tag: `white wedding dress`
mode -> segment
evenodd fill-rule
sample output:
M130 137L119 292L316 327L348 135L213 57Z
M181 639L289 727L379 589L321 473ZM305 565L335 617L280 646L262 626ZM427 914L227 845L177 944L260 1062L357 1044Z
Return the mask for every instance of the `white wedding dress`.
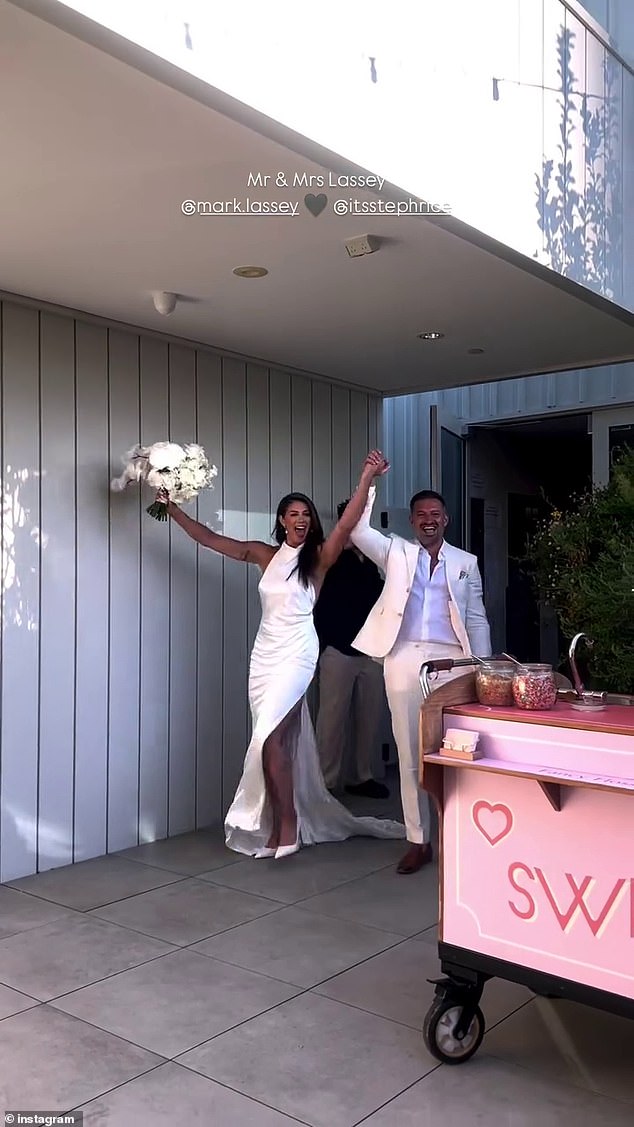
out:
M262 761L264 742L296 704L301 700L301 717L292 754L294 799L301 845L340 841L355 835L399 839L406 837L403 824L381 818L355 817L329 793L323 780L312 723L305 696L314 675L319 655L319 644L313 621L316 593L312 584L305 588L295 572L299 550L283 544L267 567L259 584L263 614L250 659L249 696L252 718L252 737L246 753L241 780L225 821L227 847L250 856L266 846L271 830Z

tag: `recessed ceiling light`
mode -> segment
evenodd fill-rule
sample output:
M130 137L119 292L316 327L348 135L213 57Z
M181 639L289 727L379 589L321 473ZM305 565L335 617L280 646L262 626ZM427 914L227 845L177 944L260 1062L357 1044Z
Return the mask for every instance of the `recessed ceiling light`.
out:
M429 340L434 341L443 338L445 334L439 331L428 331L417 334L417 338L423 340Z
M475 347L477 348L469 348L467 351L468 354L473 355L478 355L483 354L485 350L483 348L479 348Z
M260 278L265 276L269 273L266 268L259 266L243 266L237 267L233 270L234 275L245 278Z

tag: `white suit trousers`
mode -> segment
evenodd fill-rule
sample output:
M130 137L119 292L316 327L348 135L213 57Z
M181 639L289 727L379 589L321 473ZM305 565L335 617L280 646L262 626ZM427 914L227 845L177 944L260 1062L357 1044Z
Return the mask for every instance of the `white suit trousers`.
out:
M324 780L328 789L334 789L338 784L349 734L353 734L353 763L356 770L356 779L344 780L361 784L373 778L373 753L378 742L384 698L381 665L365 655L345 655L332 647L326 647L319 661L319 708L316 727L317 742Z
M422 698L419 677L421 665L427 660L446 658L459 659L465 657L461 646L405 642L396 645L384 661L385 686L391 715L393 733L398 753L402 804L408 842L425 843L430 841L430 813L429 796L419 787L419 720ZM445 684L447 680L464 673L464 668L439 674L437 685Z

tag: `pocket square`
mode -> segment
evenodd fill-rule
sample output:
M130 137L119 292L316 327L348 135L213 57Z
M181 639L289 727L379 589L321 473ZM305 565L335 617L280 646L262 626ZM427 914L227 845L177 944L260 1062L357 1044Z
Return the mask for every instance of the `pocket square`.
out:
M467 578L469 573L465 572L467 571L461 570L458 577L459 581Z

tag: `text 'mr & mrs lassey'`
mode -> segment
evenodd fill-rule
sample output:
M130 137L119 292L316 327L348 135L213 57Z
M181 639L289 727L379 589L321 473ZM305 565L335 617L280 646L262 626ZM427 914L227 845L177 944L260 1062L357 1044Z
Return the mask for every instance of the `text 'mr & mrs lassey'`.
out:
M331 172L324 174L295 173L289 177L285 172L279 172L274 175L257 172L249 172L247 180L247 186L256 187L268 187L273 183L278 186L287 187L320 188L328 187L347 188L375 188L381 191L385 182L385 178L373 174L361 175L335 174Z

